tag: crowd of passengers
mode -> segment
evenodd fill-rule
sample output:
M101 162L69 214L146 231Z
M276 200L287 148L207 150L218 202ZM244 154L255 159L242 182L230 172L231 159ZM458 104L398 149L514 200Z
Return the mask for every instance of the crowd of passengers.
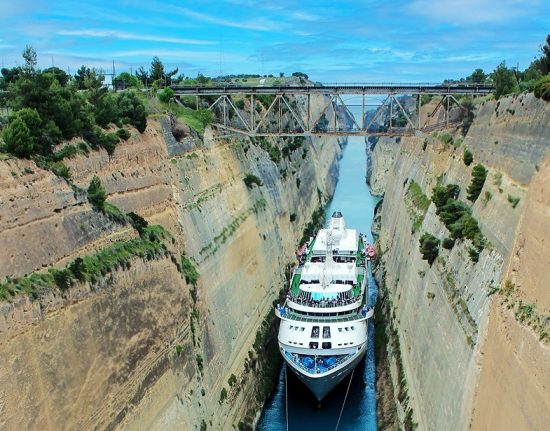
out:
M348 305L355 303L357 300L350 291L343 292L339 292L337 297L332 299L313 299L310 292L299 291L301 292L297 295L293 295L289 293L286 298L298 304L303 305L317 307L336 307Z

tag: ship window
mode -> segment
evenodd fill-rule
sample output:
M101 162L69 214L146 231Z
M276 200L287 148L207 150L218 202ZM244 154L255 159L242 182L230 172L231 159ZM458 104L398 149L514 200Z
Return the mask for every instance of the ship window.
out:
M309 345L309 347L313 349L317 349L318 347L318 343L316 342L310 342Z
M323 342L322 344L322 348L325 349L331 349L331 342Z
M290 325L289 329L293 329L294 326L292 325Z
M339 330L337 331L342 332L342 328L341 327L337 329Z
M303 327L300 328L302 332L306 329Z
M302 344L304 343L299 343L300 346L304 345Z
M311 338L319 338L319 326L314 326L312 327Z
M323 338L331 338L330 329L330 327L328 326L324 326L323 329Z
M349 327L345 327L345 330L348 331L349 331Z
M355 330L355 327L353 326L351 326L351 330Z
M338 343L338 346L342 346L342 343Z

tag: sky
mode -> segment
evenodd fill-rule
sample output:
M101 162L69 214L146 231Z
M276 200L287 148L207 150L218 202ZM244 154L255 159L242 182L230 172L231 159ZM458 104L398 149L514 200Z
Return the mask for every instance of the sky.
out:
M168 69L178 68L186 76L232 74L290 74L297 71L305 72L316 82L434 82L467 76L478 67L491 72L503 59L510 65L525 69L535 57L550 31L550 0L394 0L379 1L363 0L349 1L301 0L253 1L245 0L205 1L145 0L141 1L113 0L106 1L26 0L0 0L0 51L3 67L11 67L22 63L21 52L27 43L36 49L40 67L56 66L73 72L82 65L102 68L109 73L114 65L116 72L134 71L140 66L148 68L153 56L158 55Z

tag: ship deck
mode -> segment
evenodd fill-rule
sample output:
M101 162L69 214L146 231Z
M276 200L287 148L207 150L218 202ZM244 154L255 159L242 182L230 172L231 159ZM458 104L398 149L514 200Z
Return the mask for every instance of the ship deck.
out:
M295 271L291 284L291 288L290 289L291 295L295 296L300 293L300 287L301 275L300 271ZM356 266L361 267L365 265L365 257L363 257L362 252L364 248L364 242L362 237L359 237L358 249L356 255ZM357 285L352 290L352 295L355 297L359 297L361 293L361 286L364 278L364 274L358 274L357 281ZM311 245L308 253L306 258L306 262L310 262L312 257L314 240Z

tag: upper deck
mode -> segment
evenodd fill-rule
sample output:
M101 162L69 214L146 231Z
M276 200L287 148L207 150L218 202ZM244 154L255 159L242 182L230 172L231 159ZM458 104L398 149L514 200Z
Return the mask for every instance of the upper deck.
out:
M355 229L347 229L343 218L340 213L335 213L331 221L329 228L320 230L316 237L308 246L293 274L287 299L288 305L296 310L303 311L319 311L319 308L327 311L350 311L364 304L364 295L366 271L365 267L366 261L364 254L365 244L362 236Z

